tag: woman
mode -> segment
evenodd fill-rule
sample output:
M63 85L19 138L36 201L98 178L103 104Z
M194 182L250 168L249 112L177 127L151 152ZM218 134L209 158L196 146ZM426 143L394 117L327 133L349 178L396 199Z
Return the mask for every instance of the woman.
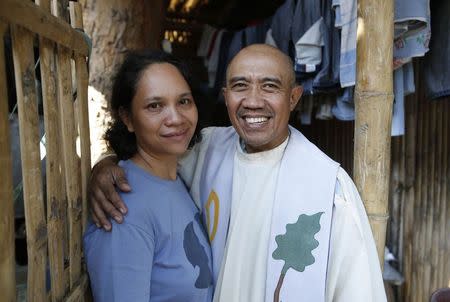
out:
M211 255L207 237L202 227L199 213L184 184L177 175L177 160L186 150L194 134L197 123L197 110L183 65L173 57L163 52L153 51L149 52L135 52L128 54L118 73L113 86L111 105L113 121L105 136L109 145L116 153L133 189L131 193L120 195L130 210L122 224L114 224L114 232L106 232L91 224L84 235L84 248L91 285L95 301L212 301Z

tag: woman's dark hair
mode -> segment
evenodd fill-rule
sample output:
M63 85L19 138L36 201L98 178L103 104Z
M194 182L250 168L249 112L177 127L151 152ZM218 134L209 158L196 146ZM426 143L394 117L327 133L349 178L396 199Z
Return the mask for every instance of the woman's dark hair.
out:
M137 89L137 85L144 71L151 65L157 63L168 63L176 67L182 75L190 87L192 83L188 69L186 65L172 55L159 50L144 50L142 51L131 51L127 54L114 79L110 107L113 120L106 132L104 137L109 147L113 149L119 159L123 160L132 157L137 151L136 137L134 133L128 131L127 127L122 121L119 115L120 108L130 113L132 101ZM198 126L193 137L191 144L198 140Z

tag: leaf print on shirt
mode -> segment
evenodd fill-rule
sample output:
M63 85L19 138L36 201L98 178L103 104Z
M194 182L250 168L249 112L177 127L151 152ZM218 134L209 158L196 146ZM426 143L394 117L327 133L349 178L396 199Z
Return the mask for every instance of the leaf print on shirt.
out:
M207 288L211 285L212 281L212 274L209 265L209 259L194 229L194 223L192 220L186 227L184 231L183 247L187 258L194 268L197 266L199 267L200 271L199 275L195 283L195 287L201 289ZM195 216L195 221L200 221L200 215L198 212Z
M291 268L299 272L303 272L306 267L315 263L315 259L311 252L319 246L319 242L314 238L315 234L319 232L321 228L320 223L320 217L325 212L319 212L310 216L305 214L300 215L296 223L286 225L286 233L275 237L278 247L272 254L273 259L278 260L284 260L285 263L282 269L277 286L274 293L274 302L278 302L280 293L284 278L289 268Z

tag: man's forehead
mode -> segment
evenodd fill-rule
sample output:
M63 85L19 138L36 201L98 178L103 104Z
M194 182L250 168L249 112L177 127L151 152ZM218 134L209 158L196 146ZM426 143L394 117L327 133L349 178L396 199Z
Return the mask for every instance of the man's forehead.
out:
M255 80L261 80L265 78L270 78L277 79L280 81L289 80L290 74L289 70L291 66L282 53L277 50L267 47L250 47L243 50L231 61L226 74L227 82L233 78L242 77Z

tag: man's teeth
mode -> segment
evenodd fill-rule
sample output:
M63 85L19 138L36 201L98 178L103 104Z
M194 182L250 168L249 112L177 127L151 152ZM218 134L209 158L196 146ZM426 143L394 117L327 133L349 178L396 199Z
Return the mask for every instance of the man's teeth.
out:
M246 122L249 123L261 123L266 121L269 119L266 117L249 117L245 118Z

